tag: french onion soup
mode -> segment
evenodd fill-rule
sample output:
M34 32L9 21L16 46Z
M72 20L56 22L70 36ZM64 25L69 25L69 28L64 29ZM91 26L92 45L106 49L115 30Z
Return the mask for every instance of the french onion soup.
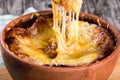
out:
M33 13L28 21L25 22L19 25L12 27L7 31L5 40L8 48L17 56L22 59L36 64L54 66L79 66L88 65L96 62L99 61L104 58L114 50L115 46L114 41L111 35L107 29L101 26L94 23L95 22L91 23L85 20L80 19L79 16L79 12L83 3L82 0L53 0L52 3L52 7L53 15L42 15L38 13Z

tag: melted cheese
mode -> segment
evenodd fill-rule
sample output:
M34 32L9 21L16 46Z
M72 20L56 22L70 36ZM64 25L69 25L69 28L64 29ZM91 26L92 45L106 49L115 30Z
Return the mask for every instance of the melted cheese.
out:
M91 41L91 35L93 35L93 31L90 35L89 31L90 32L94 30L90 30L94 27L88 27L90 29L84 28L87 26L83 26L86 25L91 26L87 23L79 22L79 12L81 8L83 2L81 1L83 0L53 0L52 4L53 8L53 20L54 22L53 29L56 39L58 46L57 50L58 55L56 59L54 64L59 64L68 65L72 64L73 65L80 65L90 63L97 59L97 54L92 52L92 49L94 52L94 49L90 46L92 46ZM67 60L67 56L69 58L71 55L71 59ZM91 58L87 56L93 56L95 57ZM89 49L91 49L90 51L89 53ZM73 56L73 60L72 58Z
M53 8L53 17L54 21L53 30L55 34L57 41L58 47L57 51L62 53L65 54L74 54L74 52L79 51L81 49L79 43L79 38L78 40L79 34L79 26L78 22L79 12L82 5L82 0L53 0L53 4L52 2Z
M94 29L96 26L97 25L86 23L88 22L79 21L79 12L81 8L82 4L82 0L53 0L52 4L53 8L53 26L51 30L45 30L49 32L45 32L42 34L38 34L32 38L23 38L17 37L20 43L19 44L20 49L21 53L27 54L30 57L36 61L34 62L42 65L46 64L53 65L65 65L72 66L85 65L89 64L93 62L97 59L98 56L97 53L98 48L97 48L95 43L92 41L92 37L94 34ZM56 35L55 36L54 39L55 37L58 46L56 50L57 54L57 57L53 59L51 59L39 48L49 45L46 39L50 38L51 37L52 39L52 34Z
M92 39L92 37L94 34L94 29L96 26L97 25L86 23L88 22L79 21L78 23L79 27L79 31L78 44L77 44L73 41L74 42L70 41L72 42L68 41L65 45L65 49L64 47L65 52L60 51L59 47L56 49L57 53L57 57L53 59L51 59L46 55L42 49L39 49L45 46L49 45L49 44L46 39L51 39L53 34L53 33L52 29L44 30L46 31L42 34L38 34L31 38L24 38L17 36L16 35L17 41L18 39L20 43L19 44L20 49L19 52L22 53L29 55L30 58L34 59L35 63L42 65L47 64L52 65L50 66L55 65L63 65L72 66L85 65L89 64L93 62L97 59L97 53L96 53L98 49L97 48ZM63 46L62 42L60 46ZM68 52L66 51L67 49L68 51ZM72 43L72 48L71 46ZM68 53L69 52L71 53Z

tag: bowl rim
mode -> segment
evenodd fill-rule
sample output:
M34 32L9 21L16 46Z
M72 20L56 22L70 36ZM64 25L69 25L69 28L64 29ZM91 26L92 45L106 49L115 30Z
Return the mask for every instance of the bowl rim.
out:
M5 39L5 35L4 37L7 28L8 28L10 24L15 22L17 19L19 21L21 18L26 17L26 18L30 17L32 13L21 16L13 20L6 25L3 29L0 36L1 49L2 47L6 50L7 54L8 54L12 57L18 60L19 61L29 65L31 65L38 68L41 68L49 70L56 71L56 70L60 72L63 72L76 70L77 71L79 69L83 70L84 69L91 68L96 66L100 66L98 65L105 63L111 59L115 57L115 55L116 55L120 54L118 52L120 48L120 34L118 30L117 30L115 26L114 26L110 23L107 21L106 21L103 19L92 14L84 13L85 12L80 12L80 14L84 14L86 16L90 16L92 18L98 19L104 23L108 23L110 27L109 27L113 32L115 36L117 39L116 48L109 56L98 62L91 64L87 66L82 66L68 67L57 67L45 66L33 63L26 61L25 61L14 55L13 56L13 52L12 52L6 47L4 39ZM45 10L43 11L39 11L36 13L41 13L45 15L47 14L51 14L53 12L50 10Z

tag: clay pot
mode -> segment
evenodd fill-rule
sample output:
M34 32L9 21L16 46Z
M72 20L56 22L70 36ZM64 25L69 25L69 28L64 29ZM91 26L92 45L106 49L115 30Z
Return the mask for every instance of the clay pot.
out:
M23 23L28 20L30 19L31 14L25 15L18 18L14 20L7 25L2 32L1 37L1 46L2 54L5 65L6 66L8 71L13 79L14 80L107 80L110 75L112 72L118 59L120 51L120 38L119 31L112 25L106 21L98 17L94 16L90 14L80 13L80 19L84 20L85 21L92 22L102 26L105 28L107 28L112 35L113 33L115 40L116 38L116 49L108 56L99 62L95 63L92 64L88 66L72 67L57 67L43 66L35 64L22 60L13 54L6 46L4 39L5 39L5 35L7 30L8 29L17 25L19 25L19 23ZM38 12L41 16L44 15L52 15L52 12L50 11L40 11L42 12Z

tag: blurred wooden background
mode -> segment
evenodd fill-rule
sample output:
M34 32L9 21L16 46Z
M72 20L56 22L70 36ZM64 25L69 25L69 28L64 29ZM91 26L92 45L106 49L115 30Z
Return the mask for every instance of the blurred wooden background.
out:
M114 25L120 30L120 0L83 0L84 2L82 9L83 12L90 13L98 16L105 19L106 20L110 22ZM33 7L39 11L42 10L51 9L51 0L0 0L0 15L10 14L15 15L21 15L27 8L32 7Z

